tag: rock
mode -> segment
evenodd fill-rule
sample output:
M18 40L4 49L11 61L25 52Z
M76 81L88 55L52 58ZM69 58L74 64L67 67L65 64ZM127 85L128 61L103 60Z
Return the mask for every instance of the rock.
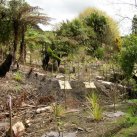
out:
M13 130L15 136L21 136L24 131L25 131L25 127L23 123L22 122L18 122L12 126L12 130Z
M89 132L93 132L93 129L91 128L86 128L86 130L85 128L86 132L91 133Z
M37 75L40 76L47 76L43 73L37 72Z
M80 112L80 110L78 109L70 109L65 112L67 113L73 113Z
M96 79L99 80L104 80L104 77L102 76L96 76Z
M53 110L51 106L47 106L47 107L38 108L36 111L37 114L44 112L47 112L45 111L49 112L53 112Z
M95 82L82 82L84 83L86 88L96 89L96 87L94 83Z
M117 91L120 95L124 95L123 92L123 91L126 87L120 84L116 84L108 81L98 80L94 82L96 83L95 84L98 90L102 92L105 96L109 97L110 94L113 89L116 89Z
M125 115L125 113L120 111L118 111L114 113L112 112L106 112L103 114L110 118L120 117L121 116Z
M112 85L113 83L108 81L98 80L100 82L105 85Z
M31 124L30 120L26 120L25 123L25 127L27 127L27 128L31 126Z
M64 75L60 74L59 73L56 77L57 79L64 78Z
M77 131L84 131L84 129L80 127L77 127Z

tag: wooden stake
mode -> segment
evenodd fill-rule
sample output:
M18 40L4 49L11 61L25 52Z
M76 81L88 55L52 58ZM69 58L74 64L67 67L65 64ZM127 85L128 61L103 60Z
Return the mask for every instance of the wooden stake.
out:
M10 120L10 137L13 137L12 126L12 101L11 96L7 97L10 99L8 99L9 107L9 112L10 118L9 116Z
M66 71L65 68L65 61L64 63L64 88L65 100L65 107L67 110L67 107L66 103L67 105L66 100L66 92L65 81L66 81L65 72Z

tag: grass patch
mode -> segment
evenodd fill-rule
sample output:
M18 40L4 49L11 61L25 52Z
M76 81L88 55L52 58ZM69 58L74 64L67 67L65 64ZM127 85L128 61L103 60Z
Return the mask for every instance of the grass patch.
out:
M13 76L13 79L19 82L21 82L23 80L23 76L21 72L17 71Z
M115 135L112 137L137 137L137 124L134 124L134 125L128 128L124 128L122 129Z

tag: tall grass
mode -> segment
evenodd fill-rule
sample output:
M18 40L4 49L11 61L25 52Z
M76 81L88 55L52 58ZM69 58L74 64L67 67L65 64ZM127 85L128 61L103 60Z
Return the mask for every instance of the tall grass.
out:
M93 93L87 96L86 98L89 103L88 107L89 109L89 113L93 118L94 120L98 121L102 120L103 116L103 112L102 108L99 103L99 98L95 92L93 92Z

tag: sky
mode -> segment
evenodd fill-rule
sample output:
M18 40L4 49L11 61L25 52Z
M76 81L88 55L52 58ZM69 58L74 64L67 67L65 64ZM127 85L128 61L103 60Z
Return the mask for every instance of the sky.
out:
M125 35L130 33L131 32L132 20L133 16L137 13L137 8L135 8L135 1L137 0L27 0L28 3L33 6L38 6L43 9L42 12L46 14L53 19L51 20L50 24L52 25L46 26L40 25L43 30L51 30L55 27L57 23L67 20L71 20L75 18L82 12L87 8L91 7L95 7L103 11L104 11L110 16L118 23L121 34L121 35Z

